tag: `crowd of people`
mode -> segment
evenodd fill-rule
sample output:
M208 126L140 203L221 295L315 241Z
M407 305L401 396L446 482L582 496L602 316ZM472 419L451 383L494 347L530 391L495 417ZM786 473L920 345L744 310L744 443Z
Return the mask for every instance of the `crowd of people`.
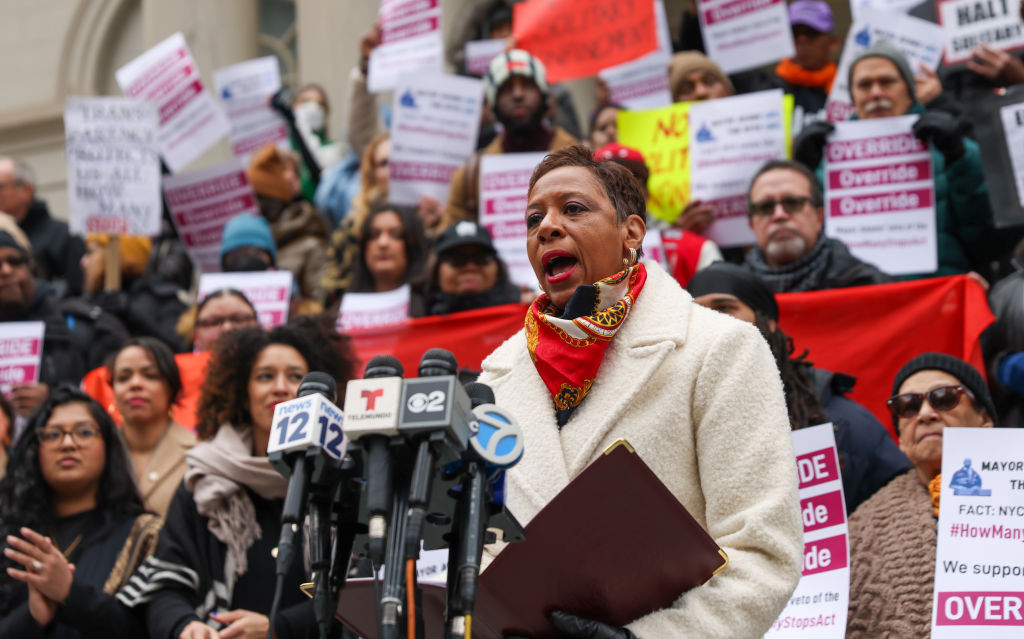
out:
M424 195L414 207L390 201L388 111L367 88L368 62L382 35L375 25L359 43L361 61L349 74L348 132L342 141L330 136L328 94L314 83L273 99L291 129L291 151L270 144L253 154L245 171L261 212L232 218L223 229L219 258L224 273L287 270L295 276L287 324L264 329L252 301L233 287L195 296L197 273L169 221L159 237L74 236L38 196L34 169L20 158L0 156L0 323L42 321L45 328L37 381L15 384L0 400L0 526L4 547L0 580L0 636L76 638L110 634L157 639L255 638L267 636L285 480L266 458L274 406L293 398L306 372L328 372L343 390L360 365L337 320L345 295L410 289L409 318L520 304L525 326L474 370L519 420L527 437L524 458L508 475L507 504L524 525L612 441L624 437L731 558L728 568L712 582L621 628L560 612L551 621L567 637L761 637L784 606L798 581L803 548L790 431L830 422L834 428L850 530L849 637L926 637L930 629L943 427L1020 427L1024 406L1024 226L996 228L974 129L981 100L1024 83L1024 56L981 45L965 68L915 70L893 43L877 42L854 58L847 77L855 120L918 114L912 133L928 146L933 169L938 268L913 279L965 274L986 292L995 321L980 338L985 370L950 354L926 351L890 372L892 431L850 396L857 378L813 365L816 352L800 351L782 329L776 294L883 285L909 277L886 273L825 234L824 145L836 127L825 116L842 37L826 1L792 0L788 12L797 55L771 68L728 75L706 54L695 6L684 12L666 74L674 102L705 101L777 87L794 96L792 159L769 160L751 177L745 203L754 245L722 250L706 236L715 219L714 203L690 200L670 223L647 212L649 167L640 151L618 143L617 105L599 80L588 130L581 127L568 91L548 83L544 61L514 45L511 0L479 0L463 17L455 39L510 38L483 76L485 106L475 152L452 177L446 202ZM531 176L524 215L526 253L540 288L517 285L479 214L481 156L529 151L549 153ZM273 632L279 638L316 636L311 602L298 589L309 575L297 564L289 574ZM661 230L668 260L645 260L643 242L650 229ZM460 41L448 45L449 64L467 75Z

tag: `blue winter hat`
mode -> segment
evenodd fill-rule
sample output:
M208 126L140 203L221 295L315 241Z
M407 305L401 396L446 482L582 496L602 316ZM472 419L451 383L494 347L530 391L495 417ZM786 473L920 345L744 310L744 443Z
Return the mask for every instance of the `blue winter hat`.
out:
M272 263L276 265L276 244L269 225L262 216L246 213L242 213L230 219L225 226L222 235L220 251L220 259L222 264L226 255L232 250L243 247L254 247L267 251L272 259Z

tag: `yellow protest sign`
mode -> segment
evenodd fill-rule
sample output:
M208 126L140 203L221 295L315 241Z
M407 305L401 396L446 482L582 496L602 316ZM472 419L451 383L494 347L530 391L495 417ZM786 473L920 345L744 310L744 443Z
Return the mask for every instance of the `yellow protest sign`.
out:
M648 203L649 212L656 217L671 223L676 219L689 199L689 177L690 165L688 159L690 138L688 117L689 103L677 103L666 107L643 111L619 111L617 123L619 144L639 150L643 155L650 173L648 188L650 196Z

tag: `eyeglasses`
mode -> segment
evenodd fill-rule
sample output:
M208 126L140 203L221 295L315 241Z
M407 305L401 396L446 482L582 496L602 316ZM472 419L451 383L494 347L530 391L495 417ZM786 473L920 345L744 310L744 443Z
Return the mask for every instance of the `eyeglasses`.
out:
M227 323L235 325L242 325L252 323L257 320L257 316L253 314L240 313L224 316L215 316L198 319L196 324L201 328L212 328L219 327Z
M906 393L895 396L886 400L886 404L895 416L903 418L915 417L919 412L925 398L933 409L940 411L950 411L958 405L962 396L966 394L972 401L976 398L964 385L949 385L935 388L925 393Z
M801 197L787 196L777 200L770 199L750 203L749 210L752 215L762 217L767 217L772 215L775 211L777 206L781 204L786 213L792 215L801 212L808 203L812 201L810 197Z
M489 265L494 261L495 257L492 253L486 252L480 253L458 253L441 256L441 260L455 268L461 268L472 262L475 266L483 267Z
M5 264L12 269L17 269L26 265L28 260L24 255L10 255L5 257L0 256L0 269Z
M98 427L92 424L83 423L74 426L70 431L57 427L48 427L36 431L37 437L42 445L50 447L55 447L60 445L63 441L66 435L70 435L75 445L80 446L85 446L99 436L100 432Z

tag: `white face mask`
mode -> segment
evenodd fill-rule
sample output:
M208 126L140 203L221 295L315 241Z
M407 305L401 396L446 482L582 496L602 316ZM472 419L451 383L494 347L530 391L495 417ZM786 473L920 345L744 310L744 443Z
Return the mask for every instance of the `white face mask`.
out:
M294 107L294 113L297 120L305 126L314 131L323 131L325 127L326 114L322 106L318 103L314 101L306 101Z

